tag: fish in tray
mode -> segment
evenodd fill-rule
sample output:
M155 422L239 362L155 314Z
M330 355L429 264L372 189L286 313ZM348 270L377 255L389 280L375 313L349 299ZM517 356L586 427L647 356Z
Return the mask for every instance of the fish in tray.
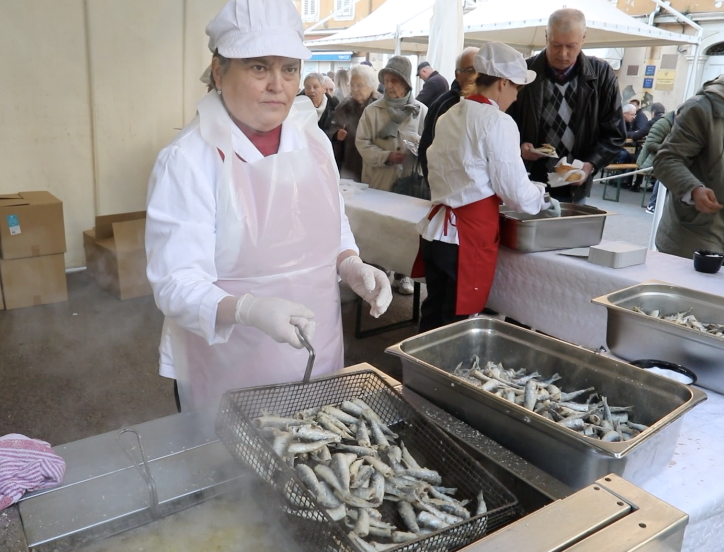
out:
M653 310L649 312L645 312L642 308L635 306L631 309L635 312L663 320L669 321L679 325L703 332L716 337L724 337L724 324L712 323L705 323L701 322L691 313L693 308L683 312L679 312L667 315L662 315L658 309Z
M557 423L588 437L606 442L617 442L630 440L649 427L645 425L636 423L629 419L629 413L633 410L632 406L620 407L609 405L607 397L599 396L592 387L571 392L565 392L555 383L562 378L557 374L545 380L536 372L530 374L524 369L517 370L505 369L501 363L488 362L485 367L481 367L479 358L476 354L467 368L463 367L462 361L453 371L453 375L497 396L524 407ZM586 402L577 402L575 400L588 395Z
M274 451L292 466L301 480L333 520L343 523L351 540L363 551L377 552L390 549L487 512L487 506L481 490L474 505L454 498L457 489L444 487L442 477L437 471L423 467L413 456L398 435L390 429L370 406L359 398L336 405L328 405L299 412L295 416L286 418L270 415L258 417L252 422L271 441ZM286 507L287 513L312 518L315 512L305 508L305 504L293 503Z

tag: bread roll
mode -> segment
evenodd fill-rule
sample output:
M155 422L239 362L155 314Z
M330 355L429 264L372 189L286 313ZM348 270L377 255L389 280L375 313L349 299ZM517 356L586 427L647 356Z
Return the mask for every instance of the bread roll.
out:
M576 169L574 166L563 163L562 164L554 168L557 173L566 173L572 170Z
M574 182L579 180L583 177L581 176L580 171L576 171L572 173L566 178L566 182Z
M543 145L536 149L540 153L541 153L549 155L555 155L556 151L554 147L549 144L544 143Z

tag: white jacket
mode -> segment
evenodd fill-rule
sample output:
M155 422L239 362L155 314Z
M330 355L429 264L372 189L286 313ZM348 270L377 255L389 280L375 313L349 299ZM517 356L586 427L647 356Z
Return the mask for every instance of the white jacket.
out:
M355 144L363 160L362 182L370 185L370 187L386 191L390 191L393 184L398 178L411 175L416 156L409 153L403 165L386 165L388 156L395 151L403 151L404 145L402 139L418 144L423 131L427 108L424 104L414 100L421 108L417 118L409 117L399 125L399 132L397 138L378 138L378 134L390 120L384 96L366 107L360 120L357 131Z
M544 186L537 186L529 180L526 169L520 154L520 135L515 122L510 116L500 110L496 104L483 104L470 100L461 100L436 121L434 141L428 150L428 180L430 185L432 202L456 208L496 195L509 207L516 211L536 214L546 205L544 201ZM444 210L440 210L431 222L424 218L417 227L423 238L429 240L438 240L458 244L456 227L448 225L447 235L443 235Z

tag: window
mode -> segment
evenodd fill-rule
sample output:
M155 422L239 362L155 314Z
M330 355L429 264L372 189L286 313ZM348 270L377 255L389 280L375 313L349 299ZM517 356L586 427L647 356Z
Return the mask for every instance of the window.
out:
M319 8L320 0L302 0L302 17L303 21L308 22L313 22L319 20Z
M724 55L724 42L713 45L713 46L710 47L706 53L710 56L717 56Z
M335 20L350 20L354 19L354 12L355 0L335 0L334 4L335 16Z

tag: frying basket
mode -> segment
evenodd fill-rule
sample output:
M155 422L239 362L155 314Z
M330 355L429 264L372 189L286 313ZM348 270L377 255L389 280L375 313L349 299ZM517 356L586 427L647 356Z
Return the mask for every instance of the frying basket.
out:
M217 435L236 459L253 470L260 478L273 487L281 500L284 523L302 549L318 551L322 550L357 551L357 547L349 538L343 521L333 521L289 465L274 452L270 444L252 424L254 418L267 414L289 417L300 411L329 404L338 405L345 400L362 399L377 413L385 424L395 431L421 465L437 470L442 475L444 487L457 487L456 499L470 499L473 512L477 504L476 497L482 489L488 508L487 512L415 540L399 545L392 550L399 552L453 551L479 539L511 522L520 515L515 496L432 422L413 407L378 375L368 370L316 379L308 383L294 383L228 391L223 396L216 423ZM395 508L385 501L380 509L384 520L406 530ZM380 543L386 539L374 538Z

